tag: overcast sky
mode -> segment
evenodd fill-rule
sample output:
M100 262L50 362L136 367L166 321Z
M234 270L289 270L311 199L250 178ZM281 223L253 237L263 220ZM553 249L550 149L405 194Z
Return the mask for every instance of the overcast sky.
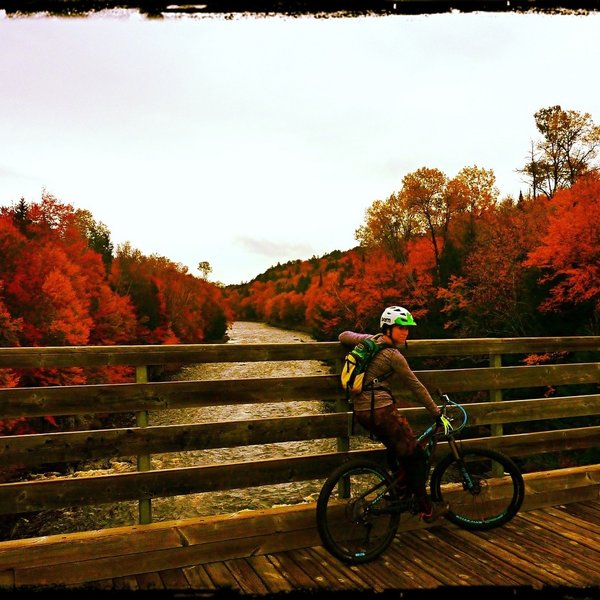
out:
M452 178L462 167L474 165L494 170L502 197L528 189L515 170L524 164L531 140L538 138L532 114L554 104L589 114L600 125L600 15L574 16L484 13L348 18L186 18L155 20L115 12L81 19L0 17L0 205L9 206L20 198L38 202L44 189L65 203L88 210L110 230L114 246L127 241L146 255L155 253L185 265L196 275L199 261L208 261L213 269L209 279L227 284L248 281L274 264L356 246L355 232L372 202L400 189L405 174L424 166L438 168Z

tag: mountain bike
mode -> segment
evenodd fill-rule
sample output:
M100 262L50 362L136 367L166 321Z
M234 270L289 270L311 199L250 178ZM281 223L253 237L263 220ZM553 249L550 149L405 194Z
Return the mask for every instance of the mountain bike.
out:
M466 530L488 530L505 524L515 516L521 507L525 494L523 476L514 461L499 451L484 448L464 447L458 437L467 424L467 413L463 406L441 393L442 426L437 420L419 434L417 439L428 455L430 492L433 501L450 503L450 511L444 518ZM356 564L372 561L383 553L392 542L397 532L402 514L418 515L419 509L414 495L407 493L401 477L395 478L387 467L374 460L356 457L350 459L335 469L327 478L319 494L316 511L317 528L323 545L332 555L347 563ZM432 469L432 457L437 444L442 439L447 440L450 453L443 457Z

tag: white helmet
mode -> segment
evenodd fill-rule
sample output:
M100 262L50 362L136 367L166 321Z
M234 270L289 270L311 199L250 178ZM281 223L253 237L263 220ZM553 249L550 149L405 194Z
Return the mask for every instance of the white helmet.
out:
M380 320L380 326L381 330L385 326L399 325L404 326L416 326L416 323L410 312L406 309L400 306L390 306L383 311Z

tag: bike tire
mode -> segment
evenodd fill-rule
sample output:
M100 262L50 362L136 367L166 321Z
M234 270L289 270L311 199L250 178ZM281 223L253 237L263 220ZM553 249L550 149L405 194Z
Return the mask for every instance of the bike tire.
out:
M525 489L522 474L513 460L500 452L481 448L471 448L461 452L461 459L466 466L468 474L475 486L474 490L470 491L461 470L459 461L451 454L443 458L433 470L430 481L431 494L434 501L450 503L450 511L444 518L466 530L489 530L503 525L512 519L518 512L524 499Z
M371 561L383 553L392 542L399 526L400 511L391 507L395 502L397 508L399 499L395 487L383 493L392 483L392 477L386 469L376 462L366 459L352 459L338 467L328 476L319 494L316 511L317 528L323 545L333 556L348 564L359 564ZM361 494L374 487L377 489L367 495L366 499L361 499ZM349 485L349 492L347 497L339 493Z

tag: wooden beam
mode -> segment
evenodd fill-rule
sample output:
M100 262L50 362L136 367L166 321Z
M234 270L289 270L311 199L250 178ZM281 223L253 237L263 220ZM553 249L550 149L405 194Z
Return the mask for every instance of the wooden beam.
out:
M92 477L62 478L14 483L0 484L0 514L13 514L74 505L82 505L169 496L262 486L285 482L325 479L333 468L351 456L364 456L380 461L385 461L385 452L381 449L372 449L320 454L298 457L193 467L113 474ZM476 447L498 449L511 456L520 456L593 447L597 447L600 439L600 426L525 434L506 435L499 437L466 439L462 443L465 448ZM447 443L443 442L438 445L436 456L441 457L447 450Z
M69 432L7 436L0 447L0 459L3 465L20 468L61 462L65 463L109 457L130 457L146 452L152 454L214 448L225 448L248 445L329 438L346 435L350 413L338 413L223 422L165 426L123 428ZM485 402L466 405L469 426L553 419L600 414L600 394L551 398L505 401L496 405ZM432 422L425 408L401 409L416 430L424 428ZM362 429L356 424L356 434Z
M67 463L109 457L127 457L139 455L145 452L152 454L215 448L224 448L240 446L338 437L347 433L348 423L348 413L330 414L196 424L123 428L58 433L6 436L0 446L0 461L4 466L27 467L63 462Z
M248 403L303 401L337 401L342 394L338 376L333 374L297 377L251 378L232 380L185 381L98 385L87 385L0 389L0 418L23 416L68 415L98 413L112 413ZM445 392L534 387L545 387L553 385L600 383L600 363L578 363L573 364L417 371L417 375L429 390L440 388ZM392 379L392 390L400 397L413 398Z
M335 360L343 357L348 350L338 342L308 342L304 343L260 344L200 344L104 346L28 347L0 348L0 368L42 368L47 367L127 365L131 366L225 362L246 362L270 360ZM566 336L562 337L485 338L465 338L457 340L411 340L404 352L408 356L485 356L491 354L523 354L559 351L600 351L600 336Z

